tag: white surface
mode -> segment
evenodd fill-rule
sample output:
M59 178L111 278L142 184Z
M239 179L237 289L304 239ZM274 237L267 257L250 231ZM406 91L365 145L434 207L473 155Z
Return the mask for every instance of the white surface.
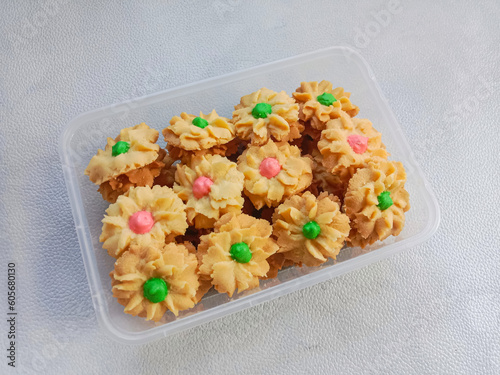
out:
M388 1L350 2L342 5L329 1L308 3L300 1L246 2L235 0L220 0L205 6L190 2L157 1L84 5L62 0L22 5L10 2L0 3L0 190L1 270L9 260L17 263L19 293L18 304L18 373L82 374L217 373L414 374L495 374L500 372L500 238L498 187L500 158L498 140L500 57L499 2L422 1L402 4L386 23L376 25L373 13L389 9ZM443 220L437 234L426 244L366 268L146 346L132 347L119 345L105 336L97 325L60 168L56 144L61 130L76 114L145 94L330 45L350 45L358 49L370 64L440 202ZM372 29L371 38L359 38L358 29ZM0 373L7 373L6 359L2 360ZM5 318L1 318L0 332L6 332ZM6 347L5 333L0 333L2 348ZM0 280L5 285L5 270Z

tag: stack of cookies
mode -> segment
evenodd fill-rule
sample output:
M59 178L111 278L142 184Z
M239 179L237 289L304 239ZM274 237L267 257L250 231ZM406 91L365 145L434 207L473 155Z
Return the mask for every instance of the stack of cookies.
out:
M261 279L276 277L281 268L296 266L318 266L336 257L344 245L362 248L402 231L409 206L409 193L405 190L406 174L402 163L387 160L389 155L379 133L369 120L355 118L360 109L350 101L350 94L326 81L302 83L291 96L264 88L242 97L231 118L222 117L215 111L198 115L183 113L172 118L162 133L168 146L163 150L156 143L160 133L143 123L123 130L92 158L85 172L93 183L97 184L102 197L111 203L105 214L100 240L110 256L117 258L111 274L113 294L127 313L159 322L168 310L176 315L181 311L192 308L212 288L231 297L236 293L258 287Z

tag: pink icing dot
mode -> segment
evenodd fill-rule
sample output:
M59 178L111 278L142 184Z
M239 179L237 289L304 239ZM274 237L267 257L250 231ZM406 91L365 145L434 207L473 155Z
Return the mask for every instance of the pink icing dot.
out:
M281 168L280 164L276 158L270 158L265 158L261 163L259 167L260 173L263 176L268 178L269 179L274 177L280 172Z
M199 199L209 194L211 190L211 186L214 182L209 178L204 176L200 176L194 181L192 191L193 191L193 195L198 199Z
M367 150L369 137L366 137L358 135L349 135L347 139L347 141L355 153L360 154L362 154Z
M150 231L154 224L154 220L151 212L145 211L140 211L133 214L129 219L129 227L134 233L139 234L144 234Z

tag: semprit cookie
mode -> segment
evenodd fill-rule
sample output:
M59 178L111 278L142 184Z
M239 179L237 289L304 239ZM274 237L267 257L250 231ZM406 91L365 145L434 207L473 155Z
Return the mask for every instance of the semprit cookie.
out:
M217 154L223 156L228 156L237 152L237 142L233 142L235 135L235 131L234 124L227 118L219 116L214 109L211 113L206 115L201 112L199 116L188 114L184 112L180 116L174 116L170 121L170 125L163 130L163 134L165 139L170 156L175 159L181 159L187 162L192 156L210 154Z
M405 223L405 214L410 208L409 195L405 188L406 174L401 162L390 161L382 137L369 120L355 118L360 109L351 102L350 94L326 81L303 82L292 95L263 88L242 97L229 120L215 111L197 116L183 112L173 118L163 132L167 146L162 150L156 143L159 133L143 123L123 130L92 158L85 172L105 199L111 202L104 217L100 240L110 256L117 258L111 275L113 294L128 314L159 322L169 309L174 315L191 308L204 299L208 302L218 292L230 296L259 287L260 281L277 277L285 267L312 267L335 261L343 246L365 247L401 233ZM362 252L353 249L353 258ZM195 312L206 307L201 303Z
M381 140L381 134L373 128L372 124L369 120L363 119L352 119L347 114L343 114L339 119L331 120L326 124L326 128L322 131L321 136L317 146L322 156L322 163L331 173L336 173L346 168L363 166L374 157L387 158L388 154L384 145Z
M322 193L316 197L308 191L300 195L295 195L289 198L276 209L273 218L273 233L280 248L277 252L284 255L285 260L289 260L297 264L303 264L307 266L317 266L325 262L330 258L335 259L343 246L346 238L349 234L350 229L348 217L340 211L339 201L337 197Z
M309 82L302 82L301 85L292 95L299 104L300 109L299 114L299 118L303 121L310 123L311 127L315 129L324 129L327 122L331 119L340 117L343 112L352 117L356 116L359 112L359 108L350 102L350 93L346 92L340 87L334 89L331 82L324 80L319 83L315 81Z
M304 190L311 184L312 178L312 163L311 159L301 156L300 149L285 142L276 143L270 140L264 146L249 146L238 159L238 170L243 173L245 181L244 184L245 194L252 202L257 209L261 209L265 204L269 207L274 207L280 204L285 198Z
M266 143L270 139L278 141L287 141L300 138L300 134L303 129L302 125L298 121L298 111L299 107L295 100L289 96L284 91L278 92L263 88L255 92L242 97L233 114L233 120L237 136L243 140L250 140L253 145L261 145Z
M159 321L168 309L177 316L179 312L193 307L197 301L197 292L200 284L198 279L197 270L198 264L196 256L187 250L190 244L178 244L174 243L164 244L157 244L151 245L135 245L115 262L114 270L110 274L112 281L112 289L113 295L124 308L125 313L146 318L148 320Z
M99 239L110 256L117 258L132 245L136 244L165 243L167 239L172 239L176 236L184 234L188 226L185 211L186 207L180 198L168 187L155 186L151 187L138 187L132 188L124 195L119 196L116 202L110 205L103 220L102 232Z
M351 221L351 231L348 239L350 246L359 246L363 248L377 241L382 241L391 235L398 236L405 224L405 213L410 209L409 198L409 193L405 190L406 174L402 163L390 161L381 158L377 158L369 162L366 168L359 169L350 181L344 200L344 209Z
M242 196L244 175L237 169L237 165L226 158L218 155L205 155L194 157L189 165L178 163L175 178L174 192L185 202L188 222L198 228L213 228L215 222L223 215L230 212L240 213L243 206L244 200Z
M210 280L215 289L221 293L226 293L231 297L236 291L240 292L259 286L259 277L265 276L270 269L267 259L278 250L278 246L271 237L272 227L266 220L254 218L244 214L228 213L216 222L213 232L202 237L198 250L200 261L199 273L201 279Z
M118 197L132 187L139 186L152 186L155 178L160 174L160 170L164 165L162 161L166 153L156 144L159 134L156 130L149 128L144 122L133 127L122 129L116 139L108 138L104 151L99 149L97 153L90 161L84 173L89 176L90 181L100 186L98 190L106 201L114 203Z

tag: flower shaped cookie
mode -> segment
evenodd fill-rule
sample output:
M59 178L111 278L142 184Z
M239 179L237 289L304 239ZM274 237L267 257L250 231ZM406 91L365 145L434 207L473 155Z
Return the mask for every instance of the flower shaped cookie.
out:
M245 193L250 199L255 207L259 209L266 205L269 207L279 205L284 198L302 191L310 185L312 180L312 163L311 159L301 156L299 148L291 145L285 142L279 143L274 143L271 139L263 146L250 146L238 159L238 169L245 175Z
M100 240L110 256L117 258L133 244L147 244L157 242L164 243L166 239L172 238L177 235L183 235L188 227L186 219L185 206L181 199L168 187L153 186L153 188L147 187L138 187L132 188L124 195L119 196L116 203L110 205L103 220L103 225Z
M351 119L347 114L342 114L340 118L328 122L326 129L322 131L321 138L318 144L318 148L323 157L322 162L326 169L334 173L349 167L359 167L363 166L374 157L387 158L388 154L381 140L381 134L373 128L371 122L365 119Z
M278 250L278 246L271 237L272 227L266 220L259 219L243 214L226 214L216 223L214 232L202 237L198 250L198 255L201 260L199 269L200 279L209 280L220 293L226 293L231 297L238 288L238 292L254 288L259 286L259 277L265 276L269 270L267 259Z
M162 149L160 149L156 160L144 167L136 169L130 172L122 174L117 177L105 182L100 185L98 190L106 201L114 204L119 196L127 192L131 187L144 186L150 187L157 183L157 179L165 168L166 151Z
M318 129L324 129L327 121L340 117L342 111L346 112L350 117L354 117L359 112L359 108L350 102L350 93L344 92L343 88L340 87L333 89L330 82L324 80L319 83L317 82L302 82L300 87L292 94L295 99L299 104L300 108L299 114L299 118L304 121L310 121L312 127Z
M114 203L119 195L123 194L130 188L136 186L152 186L154 178L158 176L163 165L162 160L164 156L156 142L159 134L156 130L149 128L144 122L131 128L122 129L119 136L115 139L108 138L105 150L98 150L97 154L93 156L86 169L85 173L93 183L100 185L99 191L106 200Z
M205 151L216 147L218 151L213 153L224 155L228 147L222 146L227 144L234 139L235 135L234 125L229 119L219 116L214 109L210 114L206 115L201 112L199 116L188 114L183 112L180 117L174 116L170 121L170 125L163 130L163 134L168 145L170 155L176 159L185 155L194 154L199 154L200 151Z
M244 140L251 140L251 144L260 145L265 143L271 138L278 141L288 141L299 137L303 127L298 121L298 106L292 98L287 95L284 91L278 93L266 88L263 88L251 94L242 97L239 105L235 106L235 110L233 113L233 121L237 136Z
M325 262L330 258L335 259L343 246L350 229L348 216L341 213L337 197L322 192L317 198L308 191L301 195L292 196L277 208L273 216L274 235L280 247L278 253L282 253L286 259L298 264L304 264L308 266L317 266Z
M352 246L359 246L363 248L379 240L383 240L392 235L397 236L404 227L405 219L404 213L410 209L409 194L405 189L406 175L403 165L399 162L388 161L379 157L368 163L367 167L358 170L351 180L344 201L344 209L351 221L351 232L348 240Z
M196 256L188 251L189 243L183 244L172 243L166 244L157 243L149 246L135 245L115 262L114 270L110 273L113 295L125 308L124 312L136 316L144 317L148 320L159 321L168 309L177 316L180 311L192 308L195 304L199 282L197 272L198 262Z
M204 155L194 157L189 165L181 164L177 165L177 171L175 176L176 182L173 189L186 204L187 219L190 225L194 224L196 228L211 228L215 222L224 214L229 212L240 213L244 202L242 195L244 177L242 173L238 171L237 165L226 158L218 155Z

